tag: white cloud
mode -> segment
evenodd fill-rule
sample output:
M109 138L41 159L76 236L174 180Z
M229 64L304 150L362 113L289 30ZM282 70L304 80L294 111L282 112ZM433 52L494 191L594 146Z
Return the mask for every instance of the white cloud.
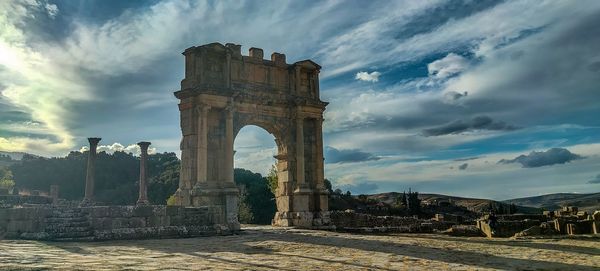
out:
M59 10L57 6L58 5L47 3L45 5L45 10L46 10L49 17L54 19L57 15L59 12Z
M380 72L374 71L370 73L368 72L359 72L355 75L355 79L357 80L371 82L377 82L379 81L379 77L381 74Z
M451 53L441 59L439 59L427 65L429 75L434 77L443 79L457 74L467 69L469 65L467 59L459 55Z
M418 188L419 192L443 193L461 196L486 197L497 199L506 199L527 196L568 191L581 192L589 192L589 186L588 182L591 174L597 174L597 165L600 161L600 144L582 144L565 147L572 152L587 157L570 163L537 168L526 168L513 164L497 164L501 159L511 159L519 155L528 153L536 149L527 150L520 152L507 152L491 153L477 157L473 157L468 160L468 170L455 170L466 162L462 160L435 160L407 161L405 157L392 157L384 158L380 161L369 161L361 163L347 164L326 164L326 177L338 184L354 183L358 181L376 183L379 187L379 191L399 191L408 187Z
M103 151L109 153L113 153L118 151L121 152L132 153L137 156L141 155L141 150L139 146L136 144L131 144L127 146L125 146L119 143L116 142L110 145L98 145L97 149L98 153ZM151 146L148 149L148 154L152 154L156 153L157 149ZM90 147L86 146L82 146L79 151L81 152L88 151Z

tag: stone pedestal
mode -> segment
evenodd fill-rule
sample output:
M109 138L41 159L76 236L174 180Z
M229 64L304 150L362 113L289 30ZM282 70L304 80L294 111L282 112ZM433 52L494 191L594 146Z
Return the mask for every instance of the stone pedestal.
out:
M240 230L240 224L238 220L239 204L239 190L235 185L227 187L211 187L208 185L197 185L191 190L190 197L192 206L200 207L201 206L208 206L212 213L214 214L215 224L219 224L227 227L231 230Z

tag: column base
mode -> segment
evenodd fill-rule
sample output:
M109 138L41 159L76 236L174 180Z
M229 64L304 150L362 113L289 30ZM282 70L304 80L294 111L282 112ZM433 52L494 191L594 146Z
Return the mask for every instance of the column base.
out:
M190 190L186 189L181 189L181 188L177 190L174 195L175 199L175 205L180 206L191 206L190 195Z
M274 217L272 221L272 226L287 227L310 228L315 228L325 226L330 224L329 211L321 212L310 212L277 212Z
M211 187L207 184L203 184L195 187L190 191L190 200L192 206L207 206L213 211L214 217L214 223L224 225L230 229L235 231L240 229L240 224L238 219L239 203L239 190L235 184L224 184L219 187Z
M84 198L79 205L81 207L87 207L94 206L94 202L93 200L88 198Z
M147 200L138 200L136 203L136 205L142 206L149 205L150 205L149 201Z

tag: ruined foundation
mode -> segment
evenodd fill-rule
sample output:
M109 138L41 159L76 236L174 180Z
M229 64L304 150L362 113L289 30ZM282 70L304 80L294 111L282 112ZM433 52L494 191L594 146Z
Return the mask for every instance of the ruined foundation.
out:
M82 207L53 207L49 205L42 205L34 207L14 208L0 208L0 239L25 239L59 241L93 241L127 239L172 238L190 237L231 234L233 231L226 225L214 223L220 219L207 207L193 207L146 205L140 206L104 206Z

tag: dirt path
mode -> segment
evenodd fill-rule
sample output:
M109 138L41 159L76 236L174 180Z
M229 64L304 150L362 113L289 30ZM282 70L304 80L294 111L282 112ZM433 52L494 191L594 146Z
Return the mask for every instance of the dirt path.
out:
M572 239L509 240L509 239L492 240L484 238L461 238L427 234L375 235L358 235L320 231L273 229L269 227L250 227L235 236L153 240L117 241L85 243L59 243L28 241L0 240L0 270L26 270L49 269L78 270L288 270L475 270L600 270L600 238Z

